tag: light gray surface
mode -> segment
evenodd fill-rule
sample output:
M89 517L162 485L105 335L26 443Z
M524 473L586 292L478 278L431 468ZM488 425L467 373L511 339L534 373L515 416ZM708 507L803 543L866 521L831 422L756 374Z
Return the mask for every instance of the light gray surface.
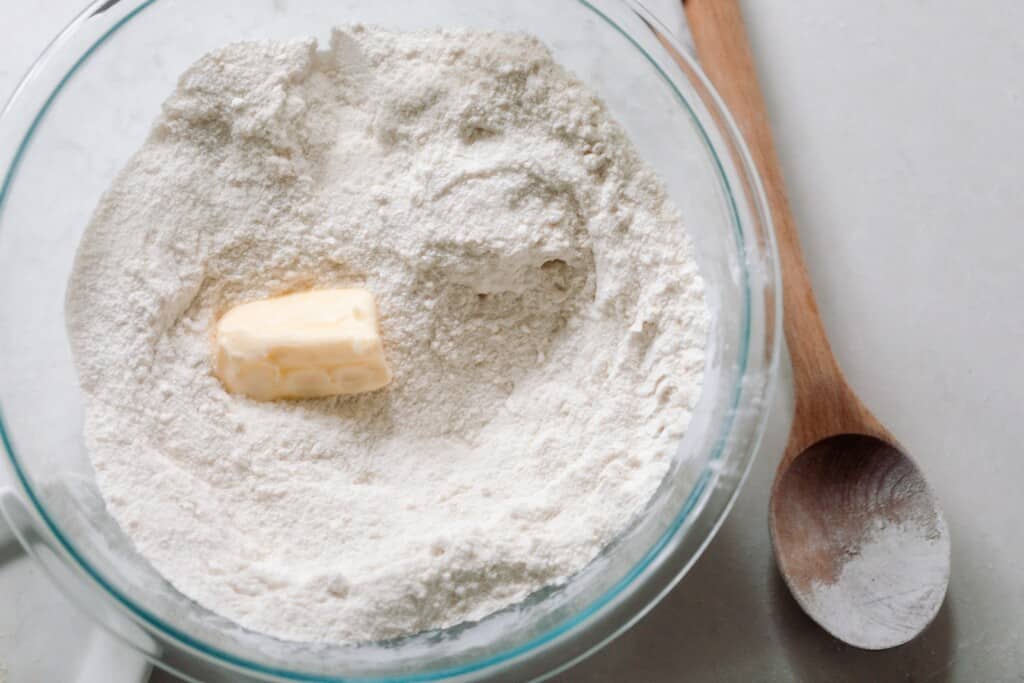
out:
M768 488L784 436L786 400L778 402L774 433L723 530L681 586L624 637L557 680L565 682L716 680L1024 681L1024 538L1020 521L1024 475L1024 362L1017 356L1024 346L1024 230L1024 75L1024 6L1017 0L858 0L747 0L743 3L811 273L835 349L853 385L923 464L944 504L953 537L954 559L950 596L936 624L918 641L892 652L866 653L845 648L818 630L793 604L773 569L765 522ZM78 0L0 1L0 98L5 98L31 60L82 3Z

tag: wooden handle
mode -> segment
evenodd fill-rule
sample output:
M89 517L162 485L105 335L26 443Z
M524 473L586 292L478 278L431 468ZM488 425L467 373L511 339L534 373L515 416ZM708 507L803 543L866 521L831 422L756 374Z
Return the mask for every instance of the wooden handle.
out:
M784 327L793 367L796 403L791 434L784 459L791 458L816 441L831 434L849 430L865 432L884 438L891 438L850 390L831 351L814 296L785 189L747 36L736 0L684 0L684 6L702 67L725 102L745 139L767 195L779 249L783 286Z

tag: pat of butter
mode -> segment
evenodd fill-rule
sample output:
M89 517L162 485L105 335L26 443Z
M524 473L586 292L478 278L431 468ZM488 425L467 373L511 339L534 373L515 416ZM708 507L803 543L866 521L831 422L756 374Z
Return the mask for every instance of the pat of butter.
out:
M371 293L362 289L332 289L306 292L243 304L229 310L216 325L215 373L229 391L262 401L309 398L373 391L387 385L391 378L391 372L385 361L375 302Z

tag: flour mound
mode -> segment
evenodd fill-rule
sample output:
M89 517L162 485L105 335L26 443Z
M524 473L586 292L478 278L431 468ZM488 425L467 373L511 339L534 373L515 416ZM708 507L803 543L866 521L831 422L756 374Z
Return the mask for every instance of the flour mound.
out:
M286 639L343 643L386 639L482 618L580 570L640 512L662 480L699 395L708 322L701 279L675 209L602 103L530 36L466 31L396 33L356 26L338 30L323 51L314 40L233 44L203 57L182 76L147 141L105 194L83 239L68 289L67 315L72 347L87 402L86 440L108 509L145 557L182 593L247 627ZM371 395L263 404L226 393L211 371L211 327L232 305L288 291L361 286L376 294L393 383Z

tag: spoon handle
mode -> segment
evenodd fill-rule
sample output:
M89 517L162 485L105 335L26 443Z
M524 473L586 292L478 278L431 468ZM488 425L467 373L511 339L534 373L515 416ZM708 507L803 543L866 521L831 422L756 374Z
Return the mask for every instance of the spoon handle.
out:
M736 0L684 0L684 6L702 67L725 102L746 142L762 182L771 212L780 258L783 288L784 328L793 368L795 403L793 422L784 462L824 436L854 429L882 437L888 435L849 388L831 350L814 296L788 200L747 36Z

